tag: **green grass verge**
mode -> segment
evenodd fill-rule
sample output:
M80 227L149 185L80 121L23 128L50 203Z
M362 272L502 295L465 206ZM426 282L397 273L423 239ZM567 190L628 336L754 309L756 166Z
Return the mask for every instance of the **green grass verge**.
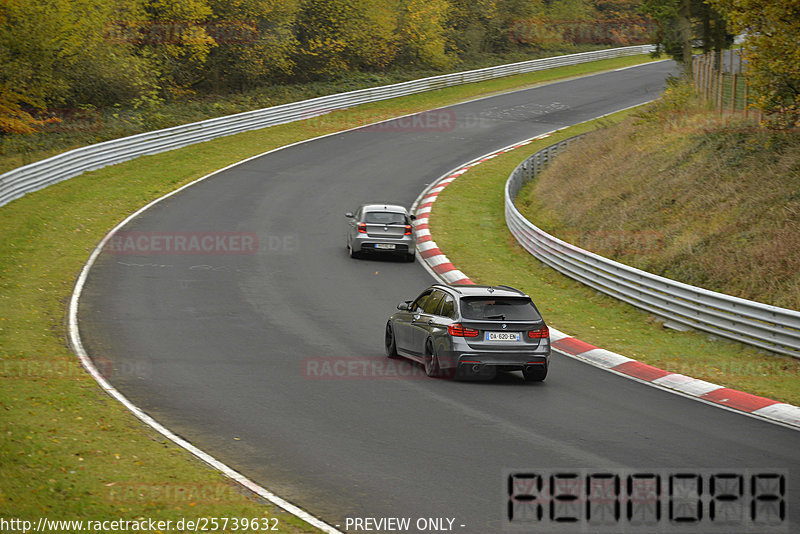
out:
M82 175L17 200L0 208L0 419L0 517L33 520L43 516L60 519L158 518L175 520L193 516L242 517L280 517L282 532L302 532L308 527L271 506L239 495L236 488L214 471L146 427L105 394L81 368L67 345L65 328L66 306L76 277L94 246L110 228L146 203L212 171L248 157L293 142L391 116L428 109L533 84L651 61L645 55L561 68L416 95L347 110L316 119L246 133L135 160Z
M524 159L538 150L565 138L619 122L637 110L627 110L602 119L564 129L550 137L485 162L459 177L439 195L430 219L431 230L439 247L461 271L478 283L506 284L521 288L532 296L548 322L557 328L587 342L672 372L680 373L800 406L800 362L794 359L765 353L737 343L714 339L699 332L678 332L665 328L652 316L593 290L542 264L520 246L506 228L504 216L504 187L509 174Z

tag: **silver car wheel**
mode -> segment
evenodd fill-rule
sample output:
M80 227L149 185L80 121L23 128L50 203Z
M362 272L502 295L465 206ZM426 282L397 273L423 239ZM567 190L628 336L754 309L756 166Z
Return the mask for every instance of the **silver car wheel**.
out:
M426 344L425 367L425 371L428 377L439 377L439 364L438 359L429 340Z

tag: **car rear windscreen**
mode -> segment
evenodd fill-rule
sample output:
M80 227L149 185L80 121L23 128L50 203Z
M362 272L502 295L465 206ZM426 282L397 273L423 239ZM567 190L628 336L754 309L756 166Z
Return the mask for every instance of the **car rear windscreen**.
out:
M465 319L484 320L521 321L540 321L541 317L529 298L515 297L463 297L461 301L461 309L462 315Z
M364 222L371 224L406 224L406 217L404 213L390 212L367 212L364 217Z

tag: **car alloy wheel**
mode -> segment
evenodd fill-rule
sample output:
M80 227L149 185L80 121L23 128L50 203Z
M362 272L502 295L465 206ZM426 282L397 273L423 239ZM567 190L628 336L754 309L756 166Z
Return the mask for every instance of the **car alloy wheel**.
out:
M425 370L426 374L430 377L438 377L440 373L439 368L439 362L431 343L430 340L426 343L425 360Z

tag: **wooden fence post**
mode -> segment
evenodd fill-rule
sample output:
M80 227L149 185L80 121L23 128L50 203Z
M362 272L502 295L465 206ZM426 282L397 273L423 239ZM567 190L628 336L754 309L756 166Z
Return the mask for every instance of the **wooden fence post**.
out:
M711 104L713 109L716 102L716 87L717 79L715 65L716 67L716 59L715 57L716 53L712 52L710 57L709 74L710 85L709 89L708 100Z

